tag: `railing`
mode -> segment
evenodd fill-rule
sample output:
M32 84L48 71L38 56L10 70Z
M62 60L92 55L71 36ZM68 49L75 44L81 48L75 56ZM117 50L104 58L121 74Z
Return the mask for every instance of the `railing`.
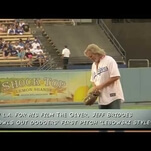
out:
M128 69L130 66L130 62L135 61L136 62L141 61L145 61L147 63L147 67L149 67L149 60L147 59L129 59L128 62Z
M80 56L76 57L70 57L69 60L69 64L92 64L92 61L86 57L84 56Z
M107 36L115 47L122 57L124 61L125 64L126 60L126 51L124 49L117 40L109 29L106 25L102 19L98 19L98 22L97 22L99 25L104 31Z
M55 59L50 57L52 56L49 56L49 60L48 58L45 63L40 67L36 70L50 70L58 68L57 67L57 65L55 61L53 60Z

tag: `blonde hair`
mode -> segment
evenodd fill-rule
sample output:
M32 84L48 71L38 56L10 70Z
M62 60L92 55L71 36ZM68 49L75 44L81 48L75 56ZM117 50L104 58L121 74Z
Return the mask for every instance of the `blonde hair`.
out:
M103 50L105 49L102 49L98 46L95 44L89 44L85 50L84 53L85 56L87 56L87 52L89 51L93 53L94 54L106 55L105 51Z

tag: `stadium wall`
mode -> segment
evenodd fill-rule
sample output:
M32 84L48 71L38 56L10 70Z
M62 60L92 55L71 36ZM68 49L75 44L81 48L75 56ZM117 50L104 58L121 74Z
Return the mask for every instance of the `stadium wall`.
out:
M58 70L40 71L34 70L36 71L8 71L0 73L0 104L5 104L26 103L61 102L82 102L83 99L90 90L92 86L89 80L90 78L90 69L83 69L79 70ZM151 95L150 91L151 85L151 79L150 81L151 72L150 68L120 68L121 77L121 81L125 97L126 102L147 102L151 101Z

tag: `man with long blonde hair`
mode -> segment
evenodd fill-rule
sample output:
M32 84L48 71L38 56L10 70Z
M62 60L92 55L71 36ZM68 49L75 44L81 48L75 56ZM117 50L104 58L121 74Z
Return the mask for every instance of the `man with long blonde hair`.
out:
M95 92L99 91L100 93L98 100L98 104L100 109L120 109L121 102L124 102L124 97L122 88L120 80L120 74L117 63L116 62L111 56L106 55L106 52L98 46L95 44L92 44L88 45L84 52L84 55L93 61L92 67L91 70L91 76L90 81L92 82L93 86L91 92Z

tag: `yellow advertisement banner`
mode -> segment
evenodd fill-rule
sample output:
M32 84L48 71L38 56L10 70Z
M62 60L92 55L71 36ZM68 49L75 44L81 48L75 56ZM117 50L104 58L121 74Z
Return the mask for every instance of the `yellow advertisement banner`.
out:
M90 77L90 71L79 71L74 70L64 71L56 71L50 70L52 71L32 71L12 72L8 72L0 73L0 103L9 103L7 102L15 103L19 103L38 102L81 102L87 94L90 88L91 88Z

